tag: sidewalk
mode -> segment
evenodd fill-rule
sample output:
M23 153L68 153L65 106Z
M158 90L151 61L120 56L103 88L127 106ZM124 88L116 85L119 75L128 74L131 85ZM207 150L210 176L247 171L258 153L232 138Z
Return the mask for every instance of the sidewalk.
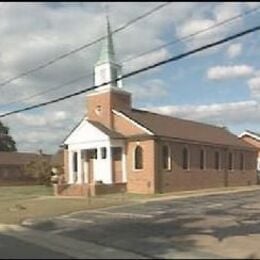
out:
M158 197L153 198L141 199L140 202L147 203L145 202L159 201L177 199L182 199L186 198L195 197L205 196L212 195L225 194L232 193L247 192L260 190L260 185L253 185L249 186L242 186L230 187L216 188L199 190L185 191L175 192L164 194L160 194L156 196Z

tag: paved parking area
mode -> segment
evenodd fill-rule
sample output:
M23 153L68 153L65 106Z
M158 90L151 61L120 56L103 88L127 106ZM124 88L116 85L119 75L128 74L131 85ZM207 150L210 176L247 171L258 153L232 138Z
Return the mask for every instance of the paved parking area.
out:
M36 230L44 231L50 234L55 234L82 242L90 242L94 244L133 253L141 257L148 258L245 258L249 259L260 258L260 191L255 191L251 192L246 192L198 197L174 200L167 200L138 204L131 206L124 206L105 209L88 211L55 218L51 220L36 224L32 227Z

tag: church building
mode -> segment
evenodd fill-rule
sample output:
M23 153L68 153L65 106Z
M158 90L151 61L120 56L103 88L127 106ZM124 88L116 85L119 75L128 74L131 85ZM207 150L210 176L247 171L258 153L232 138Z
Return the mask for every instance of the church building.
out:
M86 94L86 113L83 109L81 113L86 115L64 140L64 166L66 183L57 185L57 194L66 195L94 195L106 193L125 191L135 193L145 193L149 194L217 187L248 185L256 184L256 161L257 153L255 147L240 139L225 128L164 115L133 108L131 93L124 90L123 82L115 80L122 75L121 67L117 62L115 55L109 22L107 22L107 36L101 51L100 56L95 66L95 86L107 82L111 83L95 89Z

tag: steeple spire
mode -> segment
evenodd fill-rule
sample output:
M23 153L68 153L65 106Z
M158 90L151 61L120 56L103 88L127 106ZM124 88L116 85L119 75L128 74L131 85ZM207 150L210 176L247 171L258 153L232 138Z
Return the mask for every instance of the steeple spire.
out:
M122 88L122 81L120 80L116 80L122 75L121 72L121 67L116 61L113 43L112 35L108 15L106 15L107 30L107 34L104 40L100 55L98 60L95 66L95 85L99 85L106 82L112 82L105 86L108 87L117 87Z
M109 19L108 15L106 15L107 29L107 35L105 39L104 40L100 55L96 65L99 65L103 63L108 63L110 62L116 64L115 55L114 49L112 36Z

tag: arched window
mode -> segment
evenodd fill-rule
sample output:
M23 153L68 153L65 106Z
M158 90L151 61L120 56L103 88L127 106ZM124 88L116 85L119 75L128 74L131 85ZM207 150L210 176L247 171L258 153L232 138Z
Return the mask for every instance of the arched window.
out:
M206 159L206 154L204 149L201 149L200 152L200 169L203 170L205 169Z
M170 147L167 145L163 145L162 150L162 165L163 169L168 170L172 169L171 168L171 156Z
M233 154L234 153L230 152L228 154L228 168L229 170L233 170Z
M215 154L215 158L214 163L215 161L214 165L215 163L215 168L216 170L220 170L220 152L216 151Z
M241 153L240 156L240 170L244 170L245 168L245 158L243 153Z
M134 151L134 169L143 169L143 149L142 147L138 145L138 147L137 145Z
M183 150L183 169L187 170L188 168L189 170L189 153L187 148L185 147Z

